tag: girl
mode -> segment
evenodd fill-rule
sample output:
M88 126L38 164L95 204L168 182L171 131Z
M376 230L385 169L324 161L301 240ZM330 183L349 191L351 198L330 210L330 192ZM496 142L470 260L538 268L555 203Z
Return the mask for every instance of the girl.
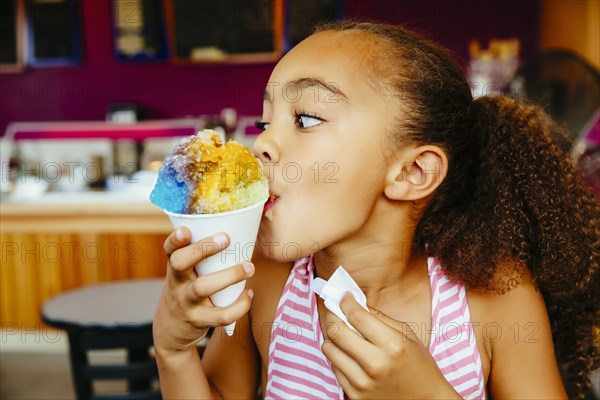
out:
M214 253L206 249L226 249L230 244L224 232L189 245L190 231L178 229L164 243L169 262L164 291L154 319L154 340L164 398L255 398L258 389L267 398L547 398L581 397L589 387L588 372L599 361L591 330L598 317L598 279L600 218L598 205L554 139L564 131L538 108L500 97L472 99L467 82L448 53L422 37L397 26L344 22L323 27L284 56L273 71L265 91L262 130L252 150L264 161L271 192L258 235L262 256L212 275L197 277L192 266ZM366 294L368 313L347 293L340 306L359 336L325 307L309 287L316 275L327 280L341 264ZM247 291L229 308L213 308L208 295L248 277ZM201 360L195 346L211 327L221 327L237 320L236 335L229 337L216 328ZM564 368L562 382L556 358Z

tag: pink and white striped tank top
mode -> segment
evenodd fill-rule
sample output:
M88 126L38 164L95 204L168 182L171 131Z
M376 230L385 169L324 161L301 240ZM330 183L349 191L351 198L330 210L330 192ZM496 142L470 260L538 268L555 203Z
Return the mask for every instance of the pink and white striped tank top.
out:
M277 309L271 334L267 383L265 398L274 399L302 398L309 399L344 399L345 395L332 370L331 364L320 350L323 342L315 294L310 290L310 284L313 278L313 258L310 256L295 262L285 286ZM474 334L464 287L457 283L450 282L443 273L438 262L430 257L428 263L432 297L432 335L429 350L446 379L463 398L474 399L485 399L485 391L483 373L480 356Z

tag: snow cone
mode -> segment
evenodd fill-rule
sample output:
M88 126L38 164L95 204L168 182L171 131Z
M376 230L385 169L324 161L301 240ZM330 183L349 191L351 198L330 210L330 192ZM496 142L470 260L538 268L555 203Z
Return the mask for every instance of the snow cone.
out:
M216 131L205 130L180 141L166 157L160 169L157 182L150 196L151 202L158 206L167 214L175 228L186 226L191 232L191 241L195 242L220 231L227 233L230 238L230 245L224 250L198 263L195 268L199 276L216 272L251 259L265 202L269 196L268 182L262 174L262 163L248 148L232 140L224 144ZM241 294L245 286L245 280L213 294L209 297L215 306L224 307L231 305ZM225 327L227 334L232 335L236 327L234 323Z

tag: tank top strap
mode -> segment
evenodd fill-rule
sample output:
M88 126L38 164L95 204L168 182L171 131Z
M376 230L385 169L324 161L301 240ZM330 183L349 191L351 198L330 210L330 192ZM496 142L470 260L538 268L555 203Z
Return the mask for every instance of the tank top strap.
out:
M273 324L269 349L269 363L267 371L267 385L264 398L271 399L307 398L314 399L344 399L344 394L331 368L331 364L323 354L321 350L323 338L319 320L316 298L310 287L313 277L314 266L312 255L296 262L291 270L280 299Z
M321 331L315 293L309 288L314 274L313 258L310 256L296 262L292 268L281 295L273 324L269 349L269 360L265 398L272 399L302 398L321 399L345 399L344 393L333 372L330 363L321 351L323 336ZM445 275L438 260L428 257L428 271L430 279L432 304L432 336L429 350L445 378L463 398L474 399L485 399L485 389L482 366L472 324L464 286L458 283L450 281Z
M463 398L474 399L485 399L485 385L482 366L466 296L466 290L462 284L452 281L444 274L439 260L428 256L428 271L430 279L432 304L431 311L432 335L429 350L446 379Z

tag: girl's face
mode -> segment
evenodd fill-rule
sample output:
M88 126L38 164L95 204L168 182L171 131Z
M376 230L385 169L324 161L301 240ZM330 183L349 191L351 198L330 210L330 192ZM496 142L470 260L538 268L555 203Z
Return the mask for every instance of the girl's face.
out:
M371 85L364 59L373 52L368 50L369 40L362 33L325 31L309 37L286 55L275 68L266 87L262 119L264 131L256 140L253 150L263 161L274 200L268 200L258 237L264 254L279 261L295 260L345 240L360 238L362 228L369 223L377 202L385 201L383 193L387 162L384 157L386 131L392 122L388 103Z

